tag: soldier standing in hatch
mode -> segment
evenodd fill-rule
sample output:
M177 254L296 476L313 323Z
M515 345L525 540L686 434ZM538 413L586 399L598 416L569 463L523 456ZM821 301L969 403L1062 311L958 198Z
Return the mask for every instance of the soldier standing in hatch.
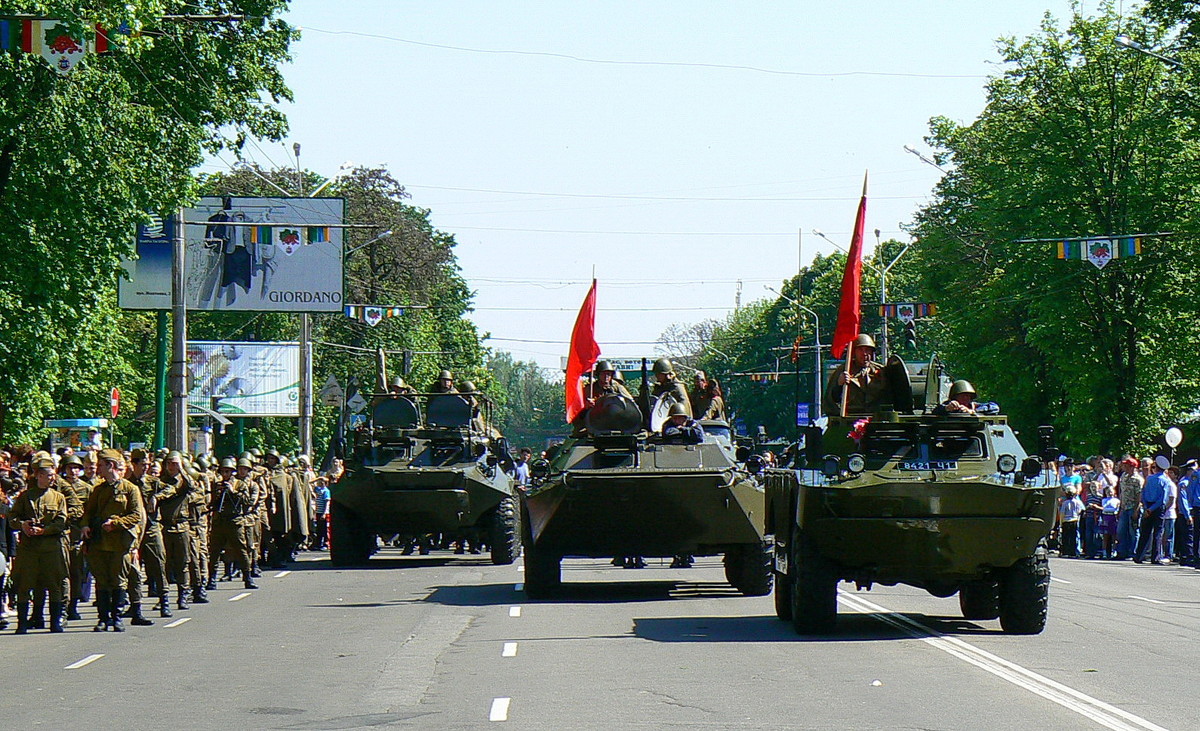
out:
M586 407L594 406L595 401L602 396L609 395L620 395L632 400L632 396L626 387L616 379L616 370L608 360L599 360L594 366L592 380L585 390Z
M54 487L57 483L53 459L40 459L31 464L32 480L26 490L16 497L8 516L10 524L18 527L20 534L14 561L14 582L17 592L18 616L17 634L28 633L30 600L36 592L48 591L51 632L60 633L64 631L63 621L68 574L67 552L68 514L67 499Z
M139 554L143 562L149 593L159 600L158 608L162 617L171 617L168 593L168 587L164 540L162 535L157 494L163 488L159 479L148 474L149 455L142 448L131 451L128 480L139 488L147 518L145 530L141 538ZM130 584L129 592L133 619L132 624L141 625L150 623L140 613L142 576L135 560L129 580Z
M158 506L161 516L166 554L167 573L170 581L176 585L177 609L184 610L189 608L187 592L189 585L193 588L198 585L198 574L193 565L189 524L188 503L197 487L184 472L181 453L172 450L167 456L161 481L162 488L158 496Z
M134 545L145 518L140 492L136 486L123 478L125 467L123 454L114 448L100 451L98 462L99 482L85 503L83 537L87 547L88 560L95 580L99 620L93 631L125 631L116 607L124 601L127 585L127 564L131 562Z
M655 361L652 368L656 381L651 392L652 409L655 402L663 402L668 408L675 404L682 404L688 417L693 416L689 397L685 386L677 378L671 361L665 357Z
M441 370L437 379L430 388L430 393L459 393L454 384L454 378L452 372L448 370Z
M849 346L850 354L846 362L834 371L827 386L824 401L826 413L830 415L841 415L843 389L847 397L846 414L872 412L888 391L888 384L883 365L873 360L876 349L874 341L868 334L859 334Z
M83 508L93 488L91 484L82 479L83 461L76 455L69 455L64 458L60 466L62 473L59 489L67 499L68 513L68 566L70 594L66 618L71 621L83 619L78 613L78 603L82 598L83 585L87 572L85 556L82 547Z

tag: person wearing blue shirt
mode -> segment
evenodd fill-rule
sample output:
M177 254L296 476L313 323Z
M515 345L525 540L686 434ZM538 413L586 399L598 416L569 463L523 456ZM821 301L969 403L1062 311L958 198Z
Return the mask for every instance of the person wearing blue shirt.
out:
M1142 514L1138 544L1133 561L1140 564L1144 562L1148 553L1152 554L1150 559L1157 564L1164 561L1162 541L1164 530L1164 522L1163 518L1168 501L1173 502L1176 498L1176 487L1164 473L1164 465L1170 466L1165 457L1159 456L1151 467L1151 474L1147 479L1142 492Z

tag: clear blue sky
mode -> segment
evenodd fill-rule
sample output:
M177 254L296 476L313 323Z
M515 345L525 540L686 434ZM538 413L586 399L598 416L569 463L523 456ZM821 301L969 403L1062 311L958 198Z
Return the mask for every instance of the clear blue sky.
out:
M606 356L651 355L654 341L668 325L728 315L741 280L743 303L761 298L796 270L800 230L805 260L833 248L808 233L814 228L847 242L865 169L871 173L867 227L895 238L930 191L939 174L902 149L910 142L922 150L929 117L943 115L968 123L982 110L984 77L998 70L995 38L1033 33L1046 10L1064 18L1071 10L1066 0L817 3L647 2L447 2L295 0L289 20L304 29L285 74L297 100L286 108L292 125L288 143L251 145L246 155L265 165L287 164L291 142L301 142L304 166L332 176L343 162L387 165L441 229L455 234L462 272L477 295L474 319L495 348L556 368L593 271L599 281L597 333Z

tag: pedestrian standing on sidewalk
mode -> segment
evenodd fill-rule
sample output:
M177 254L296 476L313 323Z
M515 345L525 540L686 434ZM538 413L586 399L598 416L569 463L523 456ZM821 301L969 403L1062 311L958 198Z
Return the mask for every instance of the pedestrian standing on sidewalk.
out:
M1138 460L1130 455L1121 461L1121 473L1118 480L1118 496L1121 502L1121 509L1118 515L1118 535L1117 560L1125 560L1134 556L1138 540L1138 529L1140 518L1141 495L1144 479L1138 468Z
M1176 486L1165 473L1169 463L1166 457L1160 455L1150 466L1150 475L1147 479L1142 491L1142 515L1139 529L1140 533L1138 545L1134 559L1135 563L1144 563L1148 556L1153 563L1166 563L1163 553L1164 516L1168 505L1174 506Z
M1080 517L1085 508L1084 504L1078 495L1074 485L1069 485L1064 488L1065 493L1060 506L1060 522L1061 526L1060 547L1060 557L1078 557L1080 548L1079 539L1079 531Z

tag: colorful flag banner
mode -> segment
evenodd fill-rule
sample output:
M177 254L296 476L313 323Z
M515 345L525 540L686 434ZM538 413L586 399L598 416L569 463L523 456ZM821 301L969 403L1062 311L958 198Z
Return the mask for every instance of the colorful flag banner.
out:
M306 228L306 238L308 244L319 243L325 243L330 241L330 229L326 226L311 226Z
M67 31L67 24L57 19L33 19L8 16L0 18L0 51L11 53L28 53L42 56L61 74L69 73L87 53L104 54L111 53L110 33L99 25L95 25L95 39L73 38ZM126 23L112 33L134 36L134 34Z
M937 305L932 303L899 303L895 304L884 304L879 306L879 316L885 318L897 318L907 323L918 317L929 317L937 315Z
M404 312L404 307L389 307L366 305L346 305L343 312L348 318L359 320L373 327L386 318L402 316Z
M1056 242L1057 258L1067 260L1086 260L1101 269L1114 259L1142 254L1142 237L1100 237L1087 239L1066 239Z
M21 21L10 18L0 18L0 50L9 53L16 53L21 51L22 27Z

